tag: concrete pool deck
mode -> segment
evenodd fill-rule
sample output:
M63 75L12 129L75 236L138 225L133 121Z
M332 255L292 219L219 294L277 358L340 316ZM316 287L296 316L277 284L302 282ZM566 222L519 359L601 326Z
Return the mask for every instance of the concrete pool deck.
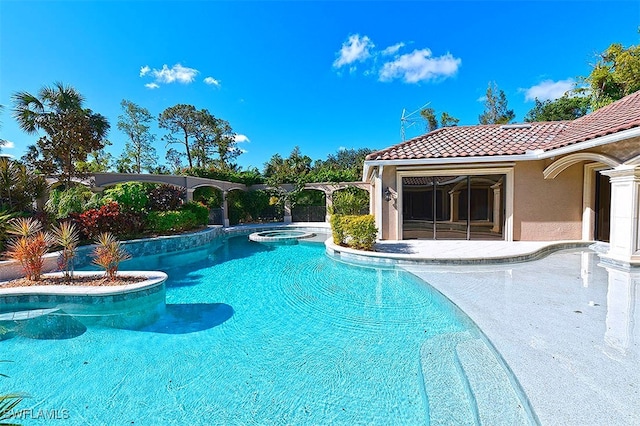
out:
M598 253L585 247L569 249L550 254L557 249L544 242L460 241L403 241L377 243L377 252L369 255L384 264L384 258L391 258L391 263L418 276L442 293L463 310L485 333L515 374L543 425L617 425L640 424L640 282L640 268L620 268L601 262ZM340 246L339 256L348 259L354 255Z

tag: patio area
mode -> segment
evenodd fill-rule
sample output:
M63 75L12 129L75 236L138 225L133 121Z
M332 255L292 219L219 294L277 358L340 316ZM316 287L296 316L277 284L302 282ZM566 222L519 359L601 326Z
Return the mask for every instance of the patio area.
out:
M608 245L600 243L585 247L589 243L570 242L435 241L403 241L399 242L379 242L371 256L380 261L386 257L393 264L423 279L461 308L483 331L503 357L517 377L542 424L565 425L606 425L640 424L640 371L637 367L640 363L640 284L640 268L619 268L601 261L599 253L605 253ZM342 257L349 258L353 254L340 252Z

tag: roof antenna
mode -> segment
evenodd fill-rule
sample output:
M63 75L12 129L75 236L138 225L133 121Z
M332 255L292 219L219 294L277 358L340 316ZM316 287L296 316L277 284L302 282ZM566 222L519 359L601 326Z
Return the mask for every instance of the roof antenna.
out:
M414 126L423 122L424 120L420 113L423 110L431 103L428 102L420 108L410 113L407 113L405 108L403 108L401 118L401 138L404 143L406 136L406 129L410 128Z

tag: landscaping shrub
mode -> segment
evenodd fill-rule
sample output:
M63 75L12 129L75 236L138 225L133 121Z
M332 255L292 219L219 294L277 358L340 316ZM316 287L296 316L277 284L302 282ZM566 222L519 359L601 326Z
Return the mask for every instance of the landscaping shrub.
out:
M181 211L166 211L160 212L154 211L150 212L147 218L147 228L152 232L161 234L175 232L179 232L191 229L200 226L196 214L191 211L183 210Z
M346 216L338 215L332 215L331 220L332 231L335 244L342 245L346 245L353 248L361 250L372 250L377 236L377 229L375 225L375 220L373 215L363 215L359 216L351 215Z
M62 190L56 188L50 192L49 197L45 205L45 211L51 214L56 219L63 219L68 217L73 213L81 213L91 208L99 207L100 203L100 196L94 193L87 187L81 185Z
M4 251L5 246L7 237L7 233L6 233L9 220L13 218L13 214L6 212L0 211L0 252Z
M333 214L330 218L330 222L334 244L343 245L345 238L344 231L342 227L342 215L337 214Z
M38 174L16 161L6 157L0 157L0 210L7 210L13 212L23 212L32 211L34 202L46 192L47 186L45 179L42 175Z
M194 214L196 222L195 226L202 226L207 225L209 216L209 211L207 207L201 203L197 202L190 202L185 204L181 207L181 211L186 212L190 212Z
M212 167L207 169L199 167L194 167L190 169L184 170L184 174L199 177L230 182L241 183L250 186L256 184L260 184L264 183L264 179L258 170L254 168L252 169L241 171L228 171L217 169Z
M118 184L111 188L107 189L103 192L103 202L105 205L109 203L115 202L118 204L121 211L125 211L142 212L146 210L149 199L147 193L154 185L137 182L125 182L127 183Z
M61 247L58 263L59 269L63 271L65 280L68 282L73 278L73 260L76 255L76 251L80 236L74 223L66 221L68 222L63 222L58 226L54 226L51 232L54 238L55 244Z
M91 209L81 214L71 214L72 219L77 225L81 234L87 239L93 239L103 232L111 232L120 237L130 237L139 235L143 229L144 223L142 216L138 213L130 211L121 211L119 204L116 202L111 202L97 209Z
M333 193L333 203L332 212L336 214L347 215L360 215L364 211L368 211L369 207L369 193L365 190L354 187L350 187Z
M151 210L158 211L165 211L178 210L182 204L186 194L186 188L179 188L172 185L164 184L160 184L149 190L147 207Z
M110 232L102 232L96 239L96 246L93 252L93 263L103 268L108 278L114 280L119 267L120 262L127 260L131 258L130 254L123 249L120 242Z
M9 241L7 255L21 264L27 280L36 281L40 280L44 263L43 256L46 254L53 243L53 237L48 233L42 231L42 224L38 221L32 218L14 218L9 221L7 232L16 236Z

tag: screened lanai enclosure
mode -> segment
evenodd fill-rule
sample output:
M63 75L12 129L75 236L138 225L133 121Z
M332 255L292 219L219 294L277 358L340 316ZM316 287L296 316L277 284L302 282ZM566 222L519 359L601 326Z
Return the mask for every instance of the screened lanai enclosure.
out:
M402 239L446 239L483 240L504 239L505 197L505 175L493 174L487 175L438 176L411 176L402 178Z

